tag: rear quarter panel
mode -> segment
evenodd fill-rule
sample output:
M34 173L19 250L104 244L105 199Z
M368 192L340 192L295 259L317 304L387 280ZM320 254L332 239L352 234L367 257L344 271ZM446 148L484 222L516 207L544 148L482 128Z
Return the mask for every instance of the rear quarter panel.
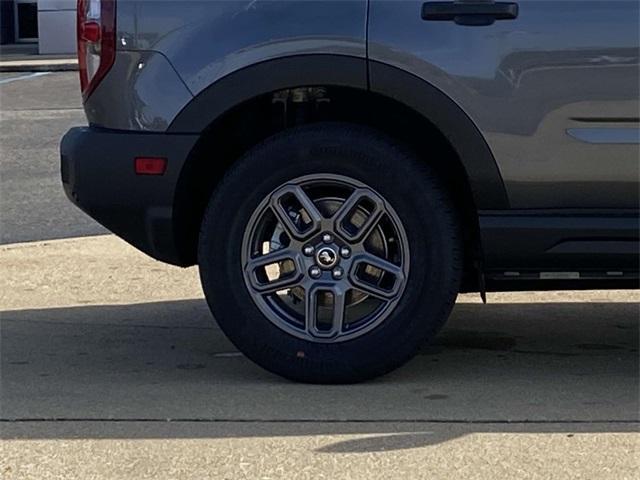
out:
M366 0L325 1L177 1L126 1L118 8L120 48L157 51L167 57L194 96L217 80L248 65L278 57L306 54L338 54L365 58L366 52Z

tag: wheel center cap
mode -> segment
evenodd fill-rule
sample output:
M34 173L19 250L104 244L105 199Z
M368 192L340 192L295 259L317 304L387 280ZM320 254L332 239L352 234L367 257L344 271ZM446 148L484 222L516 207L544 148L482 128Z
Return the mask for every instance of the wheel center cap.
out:
M316 256L316 263L322 268L327 269L331 268L337 264L338 260L338 254L333 248L329 247L323 247L317 251Z

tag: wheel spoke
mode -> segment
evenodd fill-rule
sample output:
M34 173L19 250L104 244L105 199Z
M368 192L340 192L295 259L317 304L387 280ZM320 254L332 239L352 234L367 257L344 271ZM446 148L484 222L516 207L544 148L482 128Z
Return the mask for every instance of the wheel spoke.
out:
M404 279L404 273L402 268L388 261L369 253L363 253L354 259L349 275L349 279L352 284L358 288L376 297L387 300L397 295L400 289ZM364 269L368 266L372 267L377 271L381 272L384 275L365 275Z
M271 323L292 336L314 343L336 343L361 337L388 318L401 297L409 270L409 250L403 225L391 207L381 195L359 181L337 174L318 174L298 176L277 188L260 202L245 229L242 254L243 276L247 290L257 307Z
M304 239L308 237L319 229L322 218L321 214L313 202L302 188L296 185L286 185L273 194L271 198L271 207L289 235L297 239Z
M300 258L298 253L290 249L281 249L261 256L250 259L245 268L248 278L254 290L262 294L272 293L281 289L290 288L299 284L303 275ZM282 263L288 261L292 262L294 270L282 276L280 270ZM268 274L277 275L277 278L271 280Z
M312 286L305 291L305 313L306 331L314 337L321 338L330 338L339 335L342 330L344 321L346 304L346 291L341 284L327 286ZM319 307L318 300L320 295L327 295L328 293L331 297L331 314L330 318L322 318L319 314Z
M385 210L383 201L376 195L372 192L366 189L356 189L335 214L334 226L337 231L348 240L355 242L366 238L378 222ZM358 210L359 205L365 208L369 213L362 225L356 225L350 220Z

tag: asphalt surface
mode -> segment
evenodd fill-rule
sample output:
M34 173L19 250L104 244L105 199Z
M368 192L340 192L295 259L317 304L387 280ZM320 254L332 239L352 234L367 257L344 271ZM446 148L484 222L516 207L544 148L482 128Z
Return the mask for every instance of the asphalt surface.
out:
M285 478L400 478L537 478L636 479L640 477L640 377L638 357L640 291L546 292L489 295L489 305L481 305L476 295L461 296L444 331L408 365L376 381L350 386L311 386L291 383L265 372L242 356L216 326L202 297L197 270L172 267L155 262L111 235L91 236L105 231L71 204L64 195L59 181L57 148L60 136L71 126L84 124L75 73L54 73L23 78L24 74L0 74L0 229L0 368L0 479Z
M45 74L15 73L0 73L0 204L0 244L106 233L103 228L83 213L67 200L60 183L58 145L63 134L73 126L81 126L87 124L81 104L77 71Z

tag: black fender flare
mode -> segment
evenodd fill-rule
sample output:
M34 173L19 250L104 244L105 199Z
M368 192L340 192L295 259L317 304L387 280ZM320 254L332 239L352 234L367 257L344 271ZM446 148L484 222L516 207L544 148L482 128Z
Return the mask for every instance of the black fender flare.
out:
M500 210L510 208L505 187L494 157L482 134L475 124L459 105L443 92L428 82L404 70L380 62L370 61L369 66L370 91L395 100L418 112L442 132L458 155L466 172L476 206L479 210L490 209Z
M244 102L268 93L289 88L320 85L349 87L367 90L367 64L365 58L340 55L314 54L283 57L254 64L228 74L200 92L180 111L167 130L170 133L200 133L213 121L223 114Z
M492 153L479 129L463 110L446 94L428 82L399 68L373 61L367 62L365 58L330 54L309 54L272 59L249 66L229 74L197 94L179 113L168 128L167 133L190 134L202 132L217 118L243 103L261 95L283 89L317 85L347 87L370 91L392 99L421 114L444 134L458 154L466 171L476 206L480 210L489 209L493 210L508 209L509 205L503 181Z

